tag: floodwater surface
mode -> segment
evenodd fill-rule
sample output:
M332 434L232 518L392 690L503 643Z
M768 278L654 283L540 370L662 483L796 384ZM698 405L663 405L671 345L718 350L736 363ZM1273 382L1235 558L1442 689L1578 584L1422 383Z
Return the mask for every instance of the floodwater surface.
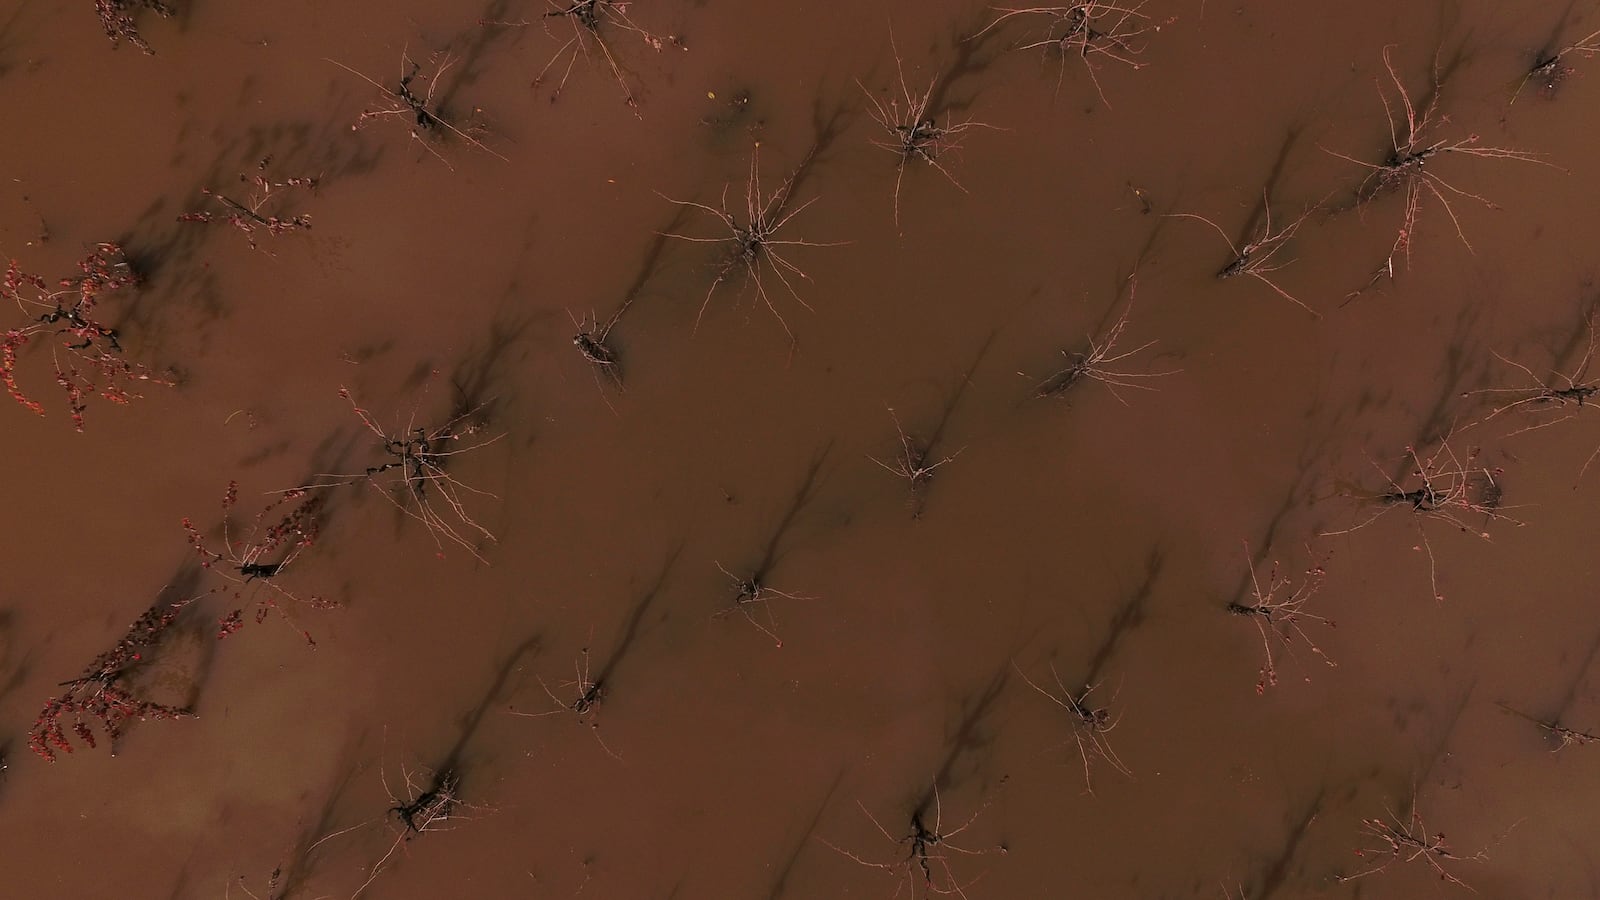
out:
M116 47L84 3L0 3L0 253L6 257L5 539L0 573L0 896L39 898L1229 898L1600 897L1600 712L1593 538L1600 482L1595 346L1600 16L1584 4L1160 1L1010 11L980 2L744 3L675 0L448 3L98 4Z

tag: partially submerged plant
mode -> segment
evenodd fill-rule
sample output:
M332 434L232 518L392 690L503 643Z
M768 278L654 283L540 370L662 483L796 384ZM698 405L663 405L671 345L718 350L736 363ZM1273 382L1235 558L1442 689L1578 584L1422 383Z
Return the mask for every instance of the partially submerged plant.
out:
M1326 570L1321 562L1313 561L1297 584L1282 572L1278 562L1274 561L1266 574L1265 583L1257 573L1246 541L1245 546L1246 563L1250 566L1251 595L1247 602L1230 602L1227 607L1229 613L1250 619L1258 630L1265 658L1256 687L1258 695L1278 683L1274 645L1292 654L1294 640L1298 640L1330 667L1337 665L1305 632L1303 625L1318 624L1331 628L1336 624L1331 619L1309 612L1307 606L1320 589Z
M896 429L900 446L899 454L887 461L876 457L870 457L875 464L907 482L914 517L920 517L924 494L936 470L957 458L963 450L958 449L952 454L934 460L934 447L938 437L923 442L906 433L892 407L888 409Z
M714 562L719 571L731 582L734 589L731 603L713 614L712 618L719 619L738 613L750 624L781 648L783 644L772 605L775 600L808 601L816 598L806 595L773 588L767 581L778 564L785 539L792 531L802 511L812 498L817 486L822 467L831 449L831 441L812 460L803 479L778 523L770 533L758 563L737 575L718 562ZM765 623L756 617L756 609L764 614Z
M900 454L887 460L869 456L875 464L906 481L909 493L908 502L914 518L920 518L924 509L927 491L936 470L959 456L962 450L934 459L942 450L947 430L956 412L972 383L974 376L987 354L996 334L991 332L954 389L950 392L937 419L920 438L909 433L903 428L896 412L891 406L888 410L896 429L900 447Z
M503 433L481 438L485 426L478 418L483 405L454 416L438 426L418 425L414 411L404 427L391 429L380 426L372 414L357 403L349 389L340 387L339 396L348 402L364 427L378 439L383 461L355 474L322 473L296 490L304 491L360 483L372 485L399 513L423 526L435 544L439 558L444 558L446 543L460 547L480 562L488 564L478 549L483 543L495 541L494 535L474 518L469 508L477 497L495 499L495 495L477 488L456 477L450 469L458 458L501 440Z
M433 99L440 82L458 60L449 54L435 53L429 58L426 68L403 51L401 57L400 74L394 87L388 87L361 72L335 60L325 60L369 83L380 91L380 101L362 112L350 130L359 130L371 122L397 119L408 124L409 136L448 168L454 169L432 143L445 134L453 135L472 147L506 162L505 157L486 146L480 139L485 130L472 123L460 125Z
M1085 350L1060 350L1068 364L1037 383L1032 396L1039 399L1064 396L1075 386L1087 380L1097 381L1105 385L1115 398L1126 406L1127 402L1117 389L1156 390L1147 380L1177 374L1179 370L1151 372L1132 372L1123 367L1124 362L1155 345L1158 341L1152 340L1132 349L1118 351L1117 346L1127 325L1132 306L1132 286L1128 304L1099 339L1089 335Z
M1337 877L1341 883L1379 873L1398 863L1424 862L1443 880L1469 890L1470 886L1455 874L1455 864L1487 860L1486 852L1481 850L1469 855L1458 853L1446 840L1443 832L1430 833L1417 807L1413 796L1408 813L1403 816L1385 806L1386 817L1373 817L1362 820L1363 845L1354 852L1365 861L1365 865L1353 874Z
M776 277L793 299L809 312L812 308L795 290L789 275L810 281L806 274L782 255L781 248L835 246L843 242L817 242L777 237L783 227L813 204L817 197L789 209L796 174L787 177L771 195L763 196L760 183L758 142L752 151L747 183L743 220L728 205L728 184L723 187L718 207L661 196L672 203L709 213L722 223L727 233L717 236L696 236L672 232L665 236L692 242L723 246L723 256L697 313L695 323L696 330L713 295L731 275L742 271L745 279L741 291L754 282L758 298L777 319L793 345L796 336L772 299L762 278L763 270Z
M736 575L716 561L715 566L727 577L734 587L734 594L730 605L714 614L712 618L723 618L736 612L763 634L772 639L777 647L781 648L784 644L778 633L778 625L772 605L775 600L806 601L818 599L813 596L779 590L764 581L764 573L758 571L744 576ZM759 610L764 614L765 622L758 620L753 610Z
M240 173L239 181L250 186L250 192L241 200L207 188L202 190L205 196L221 208L221 213L203 210L182 214L177 219L182 222L205 223L221 222L229 225L243 233L251 249L257 249L256 233L259 229L273 236L312 228L308 214L279 214L268 207L275 195L298 188L313 189L318 185L316 177L289 177L282 181L273 181L265 173L271 158L261 159L253 173Z
M602 327L591 313L581 319L573 318L574 331L573 343L583 357L596 368L597 373L602 373L619 389L622 385L622 374L617 354L606 341L618 318L614 316Z
M863 866L892 873L897 880L896 897L904 890L913 898L920 892L925 896L931 894L966 896L965 891L983 877L983 873L964 879L958 877L951 863L952 859L962 856L979 856L1006 851L1004 845L980 849L961 846L953 841L971 827L988 807L987 799L964 823L947 830L942 823L942 804L936 783L931 794L932 808L921 807L912 812L907 832L897 836L887 829L858 801L857 806L882 836L902 849L899 857L888 863L872 860L820 837L816 838L834 851Z
M1423 454L1412 446L1405 449L1410 472L1399 481L1391 477L1373 462L1371 466L1383 476L1389 486L1385 489L1351 495L1379 508L1365 519L1348 528L1324 532L1323 536L1346 535L1365 528L1391 512L1398 510L1408 510L1421 542L1413 548L1425 552L1428 560L1430 583L1436 602L1445 598L1439 587L1437 560L1425 524L1430 521L1445 523L1459 531L1472 534L1485 541L1491 540L1490 525L1504 521L1520 527L1523 523L1506 514L1500 477L1502 469L1481 465L1477 447L1460 456L1450 445L1450 434L1438 440L1431 453Z
M1547 736L1555 741L1556 745L1550 750L1554 754L1573 746L1585 746L1591 744L1600 744L1600 736L1592 732L1572 728L1562 723L1560 717L1552 718L1540 718L1512 707L1504 703L1499 703L1500 707L1507 712L1524 719L1538 726Z
M1236 243L1215 221L1197 214L1183 213L1168 214L1174 217L1198 220L1212 227L1228 246L1234 258L1215 273L1218 279L1224 280L1242 276L1249 276L1268 286L1276 293L1319 319L1320 314L1280 286L1271 276L1291 264L1294 260L1275 261L1280 252L1316 207L1309 207L1296 219L1274 231L1270 201L1264 189L1261 208L1264 222L1254 236Z
M1088 698L1101 684L1086 685L1081 691L1074 693L1065 687L1053 664L1049 667L1057 691L1052 691L1034 682L1013 662L1012 666L1030 687L1069 714L1068 723L1072 731L1072 741L1082 764L1086 792L1093 795L1092 772L1094 760L1100 760L1125 777L1132 778L1132 773L1110 745L1108 736L1121 719L1112 715L1109 708L1093 706Z
M189 710L140 698L128 677L146 661L145 654L156 645L191 599L170 603L155 604L135 620L115 646L95 658L79 677L61 683L62 692L48 699L29 732L28 749L49 762L55 762L58 753L75 752L66 728L90 749L98 745L90 722L97 723L114 746L129 721L175 719L193 716Z
M226 637L243 628L245 605L255 605L254 620L258 625L274 612L314 649L317 641L298 623L290 608L303 606L321 610L337 607L337 602L315 595L304 596L284 586L280 578L317 540L323 499L302 488L282 492L255 515L248 529L241 534L235 533L232 512L238 501L238 482L230 482L222 503L224 513L219 544L214 545L187 516L181 521L189 544L201 561L200 566L228 583L212 589L209 593L228 592L239 606L219 620L218 638Z
M458 770L451 766L443 766L436 771L421 767L414 771L401 765L405 788L403 798L391 789L383 769L379 770L380 779L392 805L383 818L374 818L331 832L312 843L307 849L307 853L326 841L393 818L390 829L394 836L386 851L369 869L368 876L351 896L352 900L362 895L387 868L390 859L410 841L422 835L451 829L456 821L468 818L465 810L478 808L463 801L461 794L462 779Z
M907 85L903 64L891 31L891 40L898 79L899 97L892 92L887 99L881 99L857 80L857 84L871 103L870 116L887 134L887 139L872 140L872 145L896 154L897 161L893 203L894 223L899 227L901 186L907 167L920 163L934 169L961 191L967 191L945 165L948 157L959 153L963 134L970 129L996 127L970 118L958 119L946 110L930 109L941 76L935 75L919 97Z
M1401 222L1387 258L1372 280L1393 276L1397 256L1409 264L1418 215L1425 195L1434 196L1445 211L1463 245L1473 251L1449 197L1472 199L1493 210L1498 206L1481 195L1461 189L1437 174L1432 164L1450 155L1505 159L1549 165L1530 151L1482 145L1476 133L1460 138L1436 137L1437 130L1448 118L1438 113L1442 85L1436 60L1430 89L1423 104L1415 104L1391 61L1392 44L1382 50L1384 66L1396 98L1392 102L1381 78L1376 79L1390 134L1391 151L1380 163L1371 163L1329 149L1330 154L1370 170L1356 190L1356 202L1361 206L1380 196L1397 192L1403 195Z
M1063 81L1068 60L1074 58L1081 61L1101 101L1107 108L1111 107L1099 80L1098 69L1101 63L1119 64L1137 70L1145 65L1137 59L1143 52L1143 35L1157 28L1142 11L1145 2L1125 4L1101 2L1084 2L1054 7L994 8L1002 14L973 37L978 37L992 29L1013 21L1027 22L1031 30L1015 49L1040 50L1046 60L1054 56L1058 63L1057 92Z
M1531 424L1515 429L1508 437L1556 425L1582 415L1585 409L1600 408L1595 396L1600 393L1600 378L1590 376L1589 372L1600 338L1592 314L1587 321L1588 339L1584 354L1572 371L1567 373L1552 370L1550 377L1541 377L1532 369L1497 352L1492 353L1499 361L1522 372L1530 384L1520 387L1488 388L1469 392L1464 396L1489 395L1507 398L1475 425L1487 422L1507 413L1521 413L1536 420ZM1584 461L1578 476L1580 481L1600 452L1600 445Z
M554 707L541 712L526 712L511 708L511 714L532 718L569 713L581 724L589 728L603 750L614 759L621 761L621 757L599 735L598 709L608 696L612 678L636 641L647 612L660 596L682 549L681 542L669 557L653 583L634 604L609 652L598 666L591 666L590 646L583 647L574 665L574 679L560 683L556 689L566 692L572 699L564 701L541 677L538 681ZM589 638L592 643L594 633L591 627Z
M126 358L118 330L106 324L97 307L107 294L129 290L141 282L118 244L101 243L78 263L80 274L60 279L53 287L44 277L24 272L16 260L11 261L0 284L0 298L13 302L30 320L24 325L6 330L0 337L0 381L10 396L25 408L42 415L45 407L25 393L15 380L21 349L37 336L50 332L67 338L51 348L55 380L65 393L74 427L82 432L88 398L96 394L114 403L125 404L141 396L131 390L133 382L171 383Z
M666 231L657 232L643 255L640 265L615 309L602 325L598 316L591 312L580 318L567 313L574 326L573 344L592 367L597 381L608 380L620 391L624 386L624 367L618 352L611 342L613 332L640 296L657 271L671 231L684 222L693 211L692 207L678 206Z
M1590 59L1600 52L1600 30L1596 30L1575 42L1550 52L1539 54L1518 85L1511 100L1513 104L1530 81L1536 83L1539 96L1552 100L1560 87L1575 70L1564 61L1571 55L1579 55Z
M627 75L608 41L606 32L614 30L632 36L659 53L667 42L678 43L676 36L657 36L635 23L628 14L631 0L545 0L551 8L537 19L548 34L551 21L560 20L570 26L572 33L550 58L532 82L535 89L542 85L550 71L564 56L567 60L560 79L550 95L552 104L558 99L580 55L588 60L597 51L622 92L625 103L637 113L638 102ZM535 23L524 19L516 21L482 21L485 26L526 27Z
M176 10L160 0L95 0L95 7L101 25L107 37L115 48L123 39L148 55L154 55L154 51L141 35L133 14L140 9L147 9L164 18L170 18L176 14Z
M392 800L397 804L388 811L404 825L404 834L410 836L437 829L443 823L452 819L460 804L459 796L460 776L453 771L447 770L432 774L424 789L413 780L410 772L405 772L408 801Z
M553 709L540 712L529 712L513 709L511 714L531 718L538 718L566 713L574 716L579 723L588 727L598 743L607 755L620 762L622 758L604 740L599 734L598 708L604 700L606 691L605 676L603 672L591 677L589 647L583 647L574 665L575 679L558 683L558 688L572 693L573 697L570 701L561 699L541 677L539 681L541 687L554 705Z

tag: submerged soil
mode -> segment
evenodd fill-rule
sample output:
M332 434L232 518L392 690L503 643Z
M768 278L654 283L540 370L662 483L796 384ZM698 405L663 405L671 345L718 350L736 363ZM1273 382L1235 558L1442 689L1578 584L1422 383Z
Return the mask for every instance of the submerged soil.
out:
M1588 407L1600 176L1593 153L1600 68L1581 43L1600 24L1577 7L1488 2L1321 5L1176 0L1009 15L978 2L859 4L175 2L175 16L127 6L143 43L110 45L87 5L13 1L0 9L0 89L11 124L0 137L0 253L54 285L100 242L116 242L141 282L97 298L119 358L148 368L125 405L89 393L79 434L55 373L89 353L36 307L9 308L17 390L43 406L1 405L9 523L0 557L0 894L19 897L914 897L1348 898L1600 896L1599 751L1574 733L1598 730L1594 550L1600 430ZM70 755L34 719L147 609L185 602L166 627L76 689L193 714L128 722L114 742L87 712L92 749L57 710ZM309 498L319 505L272 542L265 528Z

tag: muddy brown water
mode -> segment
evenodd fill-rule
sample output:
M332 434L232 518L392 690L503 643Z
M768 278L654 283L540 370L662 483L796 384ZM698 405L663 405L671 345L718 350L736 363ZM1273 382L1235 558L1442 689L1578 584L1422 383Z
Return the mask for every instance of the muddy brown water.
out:
M1516 84L1538 57L1600 27L1584 5L1148 2L1129 21L1138 69L1097 53L1098 92L1082 62L1027 53L1032 15L968 39L1002 13L978 3L796 4L637 2L622 12L663 44L600 21L637 112L599 55L578 59L557 101L533 79L573 33L568 20L481 28L543 14L540 4L180 4L174 18L134 12L154 56L109 45L86 5L13 1L0 9L0 89L11 124L0 139L0 253L53 280L100 240L123 243L146 282L101 301L130 358L174 378L125 407L92 399L79 435L54 384L49 333L21 349L16 381L47 410L1 405L8 511L0 595L0 895L8 897L807 897L1404 898L1465 893L1507 898L1600 896L1597 746L1555 746L1529 717L1597 730L1593 541L1600 470L1579 474L1600 437L1589 410L1488 412L1526 394L1463 394L1528 384L1499 354L1541 376L1578 369L1595 301L1597 60L1566 54L1572 72L1552 99ZM45 762L27 749L38 710L152 603L199 596L120 682L195 717L130 723L121 739ZM390 458L338 393L345 387L390 435L470 408L470 452L447 459L470 516L496 539L444 544L361 474ZM197 565L179 520L221 543L222 493L236 479L240 523L282 490L329 471L358 476L327 495L318 541L275 577L235 586ZM1546 164L1445 152L1429 158L1407 264L1346 303L1390 254L1405 202L1395 191L1350 208L1358 184L1390 151L1384 47L1422 115L1436 58L1443 81L1430 135L1534 152ZM798 170L787 220L772 243L800 300L762 268L776 317L735 269L698 315L723 247L657 236L717 237L718 220L665 198L717 206L724 183L740 224L756 145L763 196ZM954 151L905 170L895 225L896 159L867 99L897 92L896 49L916 97L937 75L935 123L973 122ZM1264 642L1252 618L1228 613L1277 559L1296 585L1319 559L1327 575L1298 622L1336 668L1301 643L1275 644L1278 682L1257 695ZM273 236L175 220L270 155L273 177L317 176L315 191L281 190L263 211L311 217L312 229ZM1418 486L1404 455L1414 445L1444 481L1469 469L1496 482L1500 506L1427 515L1398 506L1366 526L1373 494ZM415 114L355 124L417 59L421 92L436 52L450 57L428 107L480 138L414 141ZM1029 394L1128 311L1115 369L1150 377L1147 391L1082 380L1057 399ZM1238 244L1255 233L1263 187L1280 229L1316 205L1264 273L1318 318L1252 277L1215 278L1233 256L1206 216ZM461 779L452 817L411 835L398 815L446 767ZM889 411L943 463L913 506L894 468L900 447ZM571 346L577 318L608 319L627 304L607 338L623 369L622 391ZM1088 685L1116 760L1081 755L1070 703ZM1362 822L1374 817L1463 858L1388 853ZM763 565L767 602L736 606L734 581ZM245 627L218 642L216 618L243 604ZM281 601L292 620L248 621L260 600ZM581 718L569 705L597 678L601 701Z

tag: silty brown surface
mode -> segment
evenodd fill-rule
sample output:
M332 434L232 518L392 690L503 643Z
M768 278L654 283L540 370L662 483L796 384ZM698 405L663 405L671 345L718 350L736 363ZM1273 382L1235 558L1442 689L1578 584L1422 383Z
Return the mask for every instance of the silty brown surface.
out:
M78 435L51 364L64 339L48 329L20 348L15 379L46 411L3 406L9 515L0 599L0 831L6 896L31 897L992 897L1420 897L1464 892L1511 898L1595 895L1594 747L1558 745L1536 721L1600 729L1594 686L1594 429L1587 407L1483 390L1529 385L1580 386L1594 302L1594 67L1578 50L1553 97L1528 70L1600 26L1579 6L1145 3L1110 43L1057 64L1037 19L969 3L792 5L638 2L585 23L533 3L236 6L195 1L169 17L127 9L154 55L109 45L86 5L15 4L0 15L0 89L12 124L0 141L0 252L54 283L99 242L119 242L145 282L102 299L128 358L163 376L125 406L91 396ZM153 603L193 599L117 683L194 717L133 723L49 764L27 750L34 717ZM1362 186L1409 138L1393 72L1434 140L1534 152L1539 162L1442 151ZM272 545L249 522L284 489L310 484L321 501L314 540ZM410 486L447 475L465 506L426 529ZM723 239L744 228L756 146L765 243L731 259ZM873 118L926 103L933 130ZM1217 277L1256 242L1255 277ZM258 208L240 172L282 183ZM1397 251L1410 185L1421 203ZM187 545L186 516L218 557ZM220 499L239 482L226 539Z

